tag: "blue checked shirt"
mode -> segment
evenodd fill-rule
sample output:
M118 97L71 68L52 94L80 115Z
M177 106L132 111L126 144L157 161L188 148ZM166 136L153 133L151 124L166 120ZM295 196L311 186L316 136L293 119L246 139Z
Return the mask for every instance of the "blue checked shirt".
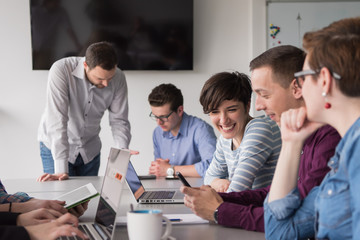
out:
M31 199L31 197L27 194L23 192L18 192L14 194L8 194L5 189L5 188L0 180L0 204L8 203L13 202L25 202Z

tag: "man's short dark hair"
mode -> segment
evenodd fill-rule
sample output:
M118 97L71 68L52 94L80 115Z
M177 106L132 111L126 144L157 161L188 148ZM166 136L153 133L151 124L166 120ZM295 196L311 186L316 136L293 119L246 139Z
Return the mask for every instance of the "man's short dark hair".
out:
M99 42L91 44L86 50L85 61L89 68L92 69L98 66L106 70L111 70L115 68L118 62L116 51L114 47L111 43L103 41L104 42Z
M289 45L283 45L281 46L273 47L261 54L250 62L250 71L263 67L271 67L274 81L280 84L283 88L287 89L291 83L294 78L294 73L302 70L305 58L305 54L304 51L296 47Z
M153 89L151 93L149 94L148 99L150 105L154 107L159 107L169 103L170 105L170 110L173 111L177 111L178 107L183 105L183 96L180 89L179 89L175 86L172 84L161 84Z
M244 105L245 109L251 100L251 96L252 92L251 83L249 77L245 74L237 72L230 73L228 72L221 72L214 75L206 81L201 91L200 98L200 102L203 107L203 111L207 114L216 109L220 106L223 101L228 100L232 100L242 102Z

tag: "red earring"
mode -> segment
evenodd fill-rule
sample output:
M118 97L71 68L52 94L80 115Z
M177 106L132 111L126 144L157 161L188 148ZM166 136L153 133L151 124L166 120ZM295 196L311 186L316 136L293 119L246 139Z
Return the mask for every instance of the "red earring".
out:
M330 109L331 107L331 105L328 101L326 96L328 95L324 92L323 91L322 95L325 99L325 103L324 108L326 109Z
M324 109L330 109L331 108L331 104L327 102L326 102L324 107L326 108Z

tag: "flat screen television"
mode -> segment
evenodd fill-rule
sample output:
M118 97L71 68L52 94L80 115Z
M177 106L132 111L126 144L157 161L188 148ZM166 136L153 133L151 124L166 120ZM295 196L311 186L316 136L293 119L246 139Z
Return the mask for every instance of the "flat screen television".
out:
M108 41L114 44L117 50L119 59L118 67L123 70L193 70L193 0L30 0L31 32L33 70L48 70L56 60L70 56L84 56L86 48L92 43L102 41Z

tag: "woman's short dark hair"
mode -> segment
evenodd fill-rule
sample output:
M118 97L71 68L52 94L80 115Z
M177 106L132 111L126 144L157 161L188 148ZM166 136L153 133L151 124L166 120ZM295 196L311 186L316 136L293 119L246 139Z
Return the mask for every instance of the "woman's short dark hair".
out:
M209 79L205 83L201 91L200 98L200 102L203 107L203 111L207 114L216 109L220 106L223 101L228 100L233 100L243 102L245 108L251 100L251 96L252 92L251 83L249 78L246 74L237 72L231 72L233 73L225 72L221 72L214 75Z
M94 43L89 46L86 51L85 57L85 61L89 68L92 69L98 66L106 70L111 70L115 68L118 62L116 51L114 47L111 43L103 41L104 42L100 42Z
M172 84L161 84L153 89L151 93L149 94L148 99L150 105L155 107L159 107L169 103L170 105L170 110L173 111L177 111L178 107L183 105L183 96L180 89L179 89L175 86Z

